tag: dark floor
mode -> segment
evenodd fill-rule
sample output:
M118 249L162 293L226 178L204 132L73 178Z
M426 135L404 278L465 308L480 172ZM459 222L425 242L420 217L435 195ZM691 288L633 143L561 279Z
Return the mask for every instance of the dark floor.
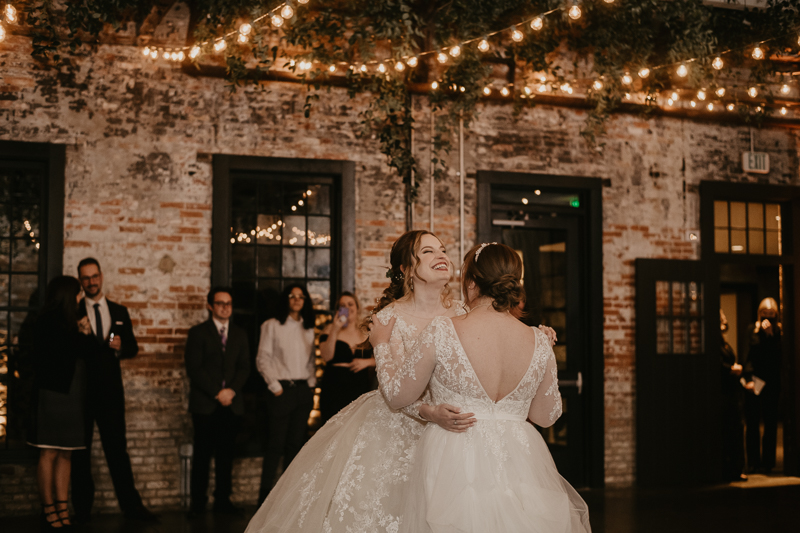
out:
M751 476L751 482L703 489L687 490L665 490L607 489L581 492L589 506L593 533L723 533L800 532L800 478ZM210 514L201 519L188 520L184 512L172 511L162 512L160 524L155 525L126 522L121 515L96 515L90 523L75 529L76 533L118 532L131 533L241 533L245 528L255 508L249 508L246 517L238 519ZM3 533L34 532L38 529L38 517L0 518L0 529Z

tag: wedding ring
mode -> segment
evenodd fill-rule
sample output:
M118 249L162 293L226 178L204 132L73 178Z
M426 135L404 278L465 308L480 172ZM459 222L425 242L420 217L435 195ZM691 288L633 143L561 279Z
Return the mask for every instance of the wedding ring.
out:
M458 421L456 420L453 421L454 425L458 425Z

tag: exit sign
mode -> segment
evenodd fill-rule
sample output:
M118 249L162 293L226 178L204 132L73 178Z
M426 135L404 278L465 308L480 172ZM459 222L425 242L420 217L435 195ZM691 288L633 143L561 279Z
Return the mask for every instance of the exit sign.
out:
M742 165L744 172L765 174L769 172L769 156L767 153L759 152L744 152L742 156Z

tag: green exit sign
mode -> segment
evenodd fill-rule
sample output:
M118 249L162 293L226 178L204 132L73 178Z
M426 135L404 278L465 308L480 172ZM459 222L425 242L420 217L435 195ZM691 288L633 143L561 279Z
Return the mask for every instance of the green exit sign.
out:
M742 156L742 165L744 172L765 174L769 172L769 156L767 153L759 152L744 152Z

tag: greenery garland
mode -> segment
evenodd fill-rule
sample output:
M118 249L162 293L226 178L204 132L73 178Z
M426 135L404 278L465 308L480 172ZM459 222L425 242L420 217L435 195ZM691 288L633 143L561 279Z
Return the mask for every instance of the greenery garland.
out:
M367 0L314 1L291 4L296 14L277 31L267 24L243 44L232 44L223 51L231 90L242 83L261 80L276 66L288 66L310 90L304 111L308 117L317 91L330 84L333 77L324 65L362 65L379 60L404 61L423 52L440 50L498 32L543 13L551 12L541 30L519 27L526 37L517 43L502 33L487 53L480 52L474 45L463 46L459 55L440 66L431 54L420 60L417 68L383 72L350 68L335 78L344 82L351 96L367 90L374 96L361 116L364 127L376 133L383 153L408 186L409 202L417 194L411 178L418 164L412 153L412 95L435 82L443 89L428 92L433 111L438 113L434 152L435 178L443 174L442 153L449 150L450 131L460 118L469 123L498 69L504 70L517 88L531 81L535 72L563 84L587 74L579 74L581 61L592 66L589 75L600 81L586 95L592 107L582 134L593 144L603 135L607 118L622 103L629 88L621 81L628 73L647 68L651 73L639 83L650 104L659 92L680 83L694 88L720 86L720 72L711 65L716 55L727 52L725 65L763 89L768 102L773 100L767 84L779 76L790 76L783 61L774 61L775 56L798 55L800 16L795 0L768 0L765 10L712 9L698 0L584 0L579 4L583 16L575 21L567 13L574 0ZM75 0L56 5L53 0L32 0L27 7L27 23L32 26L35 57L58 62L64 53L96 40L107 24L117 29L130 20L139 24L154 10L166 11L174 2L167 0ZM278 0L197 0L191 3L192 37L195 43L211 42L282 5ZM742 44L765 42L766 59L750 61ZM658 67L692 60L689 78L677 81L672 69ZM513 91L517 110L537 102L522 91ZM743 120L762 119L768 108L756 113L744 111ZM302 72L295 67L302 60L314 66Z

